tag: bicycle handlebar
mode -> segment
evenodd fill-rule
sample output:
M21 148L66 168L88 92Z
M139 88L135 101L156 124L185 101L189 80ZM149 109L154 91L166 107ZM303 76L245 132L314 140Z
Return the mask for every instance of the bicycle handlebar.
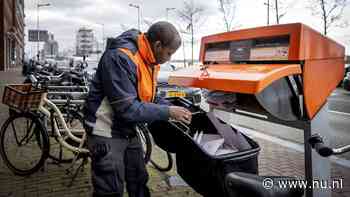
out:
M348 145L338 148L331 148L325 145L324 144L323 138L320 135L316 134L312 136L311 136L308 141L314 150L323 157L328 157L332 155L337 155L345 153L350 151L350 145Z
M32 84L33 87L37 89L44 89L46 92L47 88L47 84L48 80L46 79L43 80L39 78L39 81L38 79L35 75L31 74L30 76L29 74L29 79Z
M32 74L28 76L30 77L29 78L32 83L37 83L38 81L34 75Z

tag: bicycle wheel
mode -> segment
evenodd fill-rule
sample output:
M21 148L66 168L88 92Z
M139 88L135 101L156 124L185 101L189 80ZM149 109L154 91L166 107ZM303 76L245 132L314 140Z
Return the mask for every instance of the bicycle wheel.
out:
M43 166L44 162L48 156L49 152L49 142L48 135L46 131L38 117L31 113L16 113L9 117L1 127L0 136L0 152L4 162L13 173L17 175L29 175L39 170Z
M171 170L173 166L173 159L172 154L163 150L157 146L154 146L153 149L153 154L151 155L150 162L156 169L162 172L166 172Z
M140 125L139 128L140 129L138 133L141 135L141 142L143 137L144 139L143 145L144 147L145 153L145 157L147 162L150 161L153 166L158 170L163 172L171 170L173 165L173 159L171 154L160 149L159 147L155 146L155 148L154 149L152 137L146 125Z
M68 163L72 162L72 161L75 156L75 154L71 151L64 147L60 144L57 137L58 137L53 131L53 124L51 121L51 127L50 138L51 136L50 145L50 151L49 158L59 163ZM76 137L82 138L83 135L85 131L84 132L83 123L83 118L79 113L75 111L69 110L70 111L66 111L67 116L65 117L65 121L68 127ZM61 134L63 138L66 138L66 142L71 145L77 147L79 146L79 143L73 140L68 137L65 131L60 131L60 135ZM56 121L57 125L58 125L59 129L62 129L62 125L60 125L58 120L55 117L53 121Z
M138 136L141 142L144 154L144 161L146 165L149 161L151 156L152 150L152 143L150 135L147 129L145 129L145 126L141 125L139 125L137 131Z

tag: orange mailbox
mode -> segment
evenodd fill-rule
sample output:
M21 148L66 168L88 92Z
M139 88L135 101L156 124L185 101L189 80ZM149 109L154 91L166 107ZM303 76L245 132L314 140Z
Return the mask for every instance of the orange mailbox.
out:
M200 57L203 66L184 69L174 73L170 76L169 83L184 86L190 86L258 96L275 82L283 79L287 79L287 84L292 88L299 89L297 93L301 98L301 105L304 111L304 117L312 119L325 102L332 90L334 90L343 77L344 71L344 47L332 40L322 35L304 24L299 23L289 24L259 27L222 33L203 37L201 42Z
M316 180L330 180L330 173L331 165L329 159L321 157L324 153L319 146L313 146L315 139L325 145L329 145L329 138L332 132L329 121L327 108L328 108L327 98L344 76L344 47L330 39L322 35L303 24L296 23L247 29L223 33L204 37L201 44L200 61L204 64L200 67L193 67L180 70L170 76L169 83L185 86L191 86L205 88L212 90L219 90L220 99L224 100L223 104L214 106L213 102L209 104L215 108L230 112L296 128L304 130L305 181L309 184ZM331 189L318 189L311 186L306 188L306 197L331 197ZM215 98L216 92L209 94L208 99ZM319 154L311 149L315 147Z

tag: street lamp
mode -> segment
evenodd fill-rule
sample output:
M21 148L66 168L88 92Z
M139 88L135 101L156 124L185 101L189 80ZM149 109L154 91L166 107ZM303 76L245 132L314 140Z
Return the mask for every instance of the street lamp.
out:
M39 46L39 42L40 40L39 37L40 39L39 34L39 8L41 7L50 6L50 3L47 3L43 4L37 3L37 58L39 62L40 55Z
M139 9L138 10L138 28L141 32L140 25L140 6L135 4L130 3L129 6L132 7Z
M168 12L171 10L175 10L177 8L166 8L166 19L168 22Z
M269 25L269 17L270 5L271 7L269 0L266 1L268 2L263 4L267 6L267 25Z
M95 23L102 26L102 52L104 50L103 47L105 47L105 34L104 27L104 23Z

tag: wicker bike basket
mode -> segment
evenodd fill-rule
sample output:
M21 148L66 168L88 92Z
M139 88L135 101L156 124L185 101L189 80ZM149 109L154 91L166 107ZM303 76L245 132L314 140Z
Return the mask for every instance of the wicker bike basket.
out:
M32 111L37 110L40 106L42 102L42 100L46 92L46 90L33 87L32 84L27 83L29 84L12 84L6 85L4 91L2 100L3 104L7 104L10 108L14 108L23 111Z

